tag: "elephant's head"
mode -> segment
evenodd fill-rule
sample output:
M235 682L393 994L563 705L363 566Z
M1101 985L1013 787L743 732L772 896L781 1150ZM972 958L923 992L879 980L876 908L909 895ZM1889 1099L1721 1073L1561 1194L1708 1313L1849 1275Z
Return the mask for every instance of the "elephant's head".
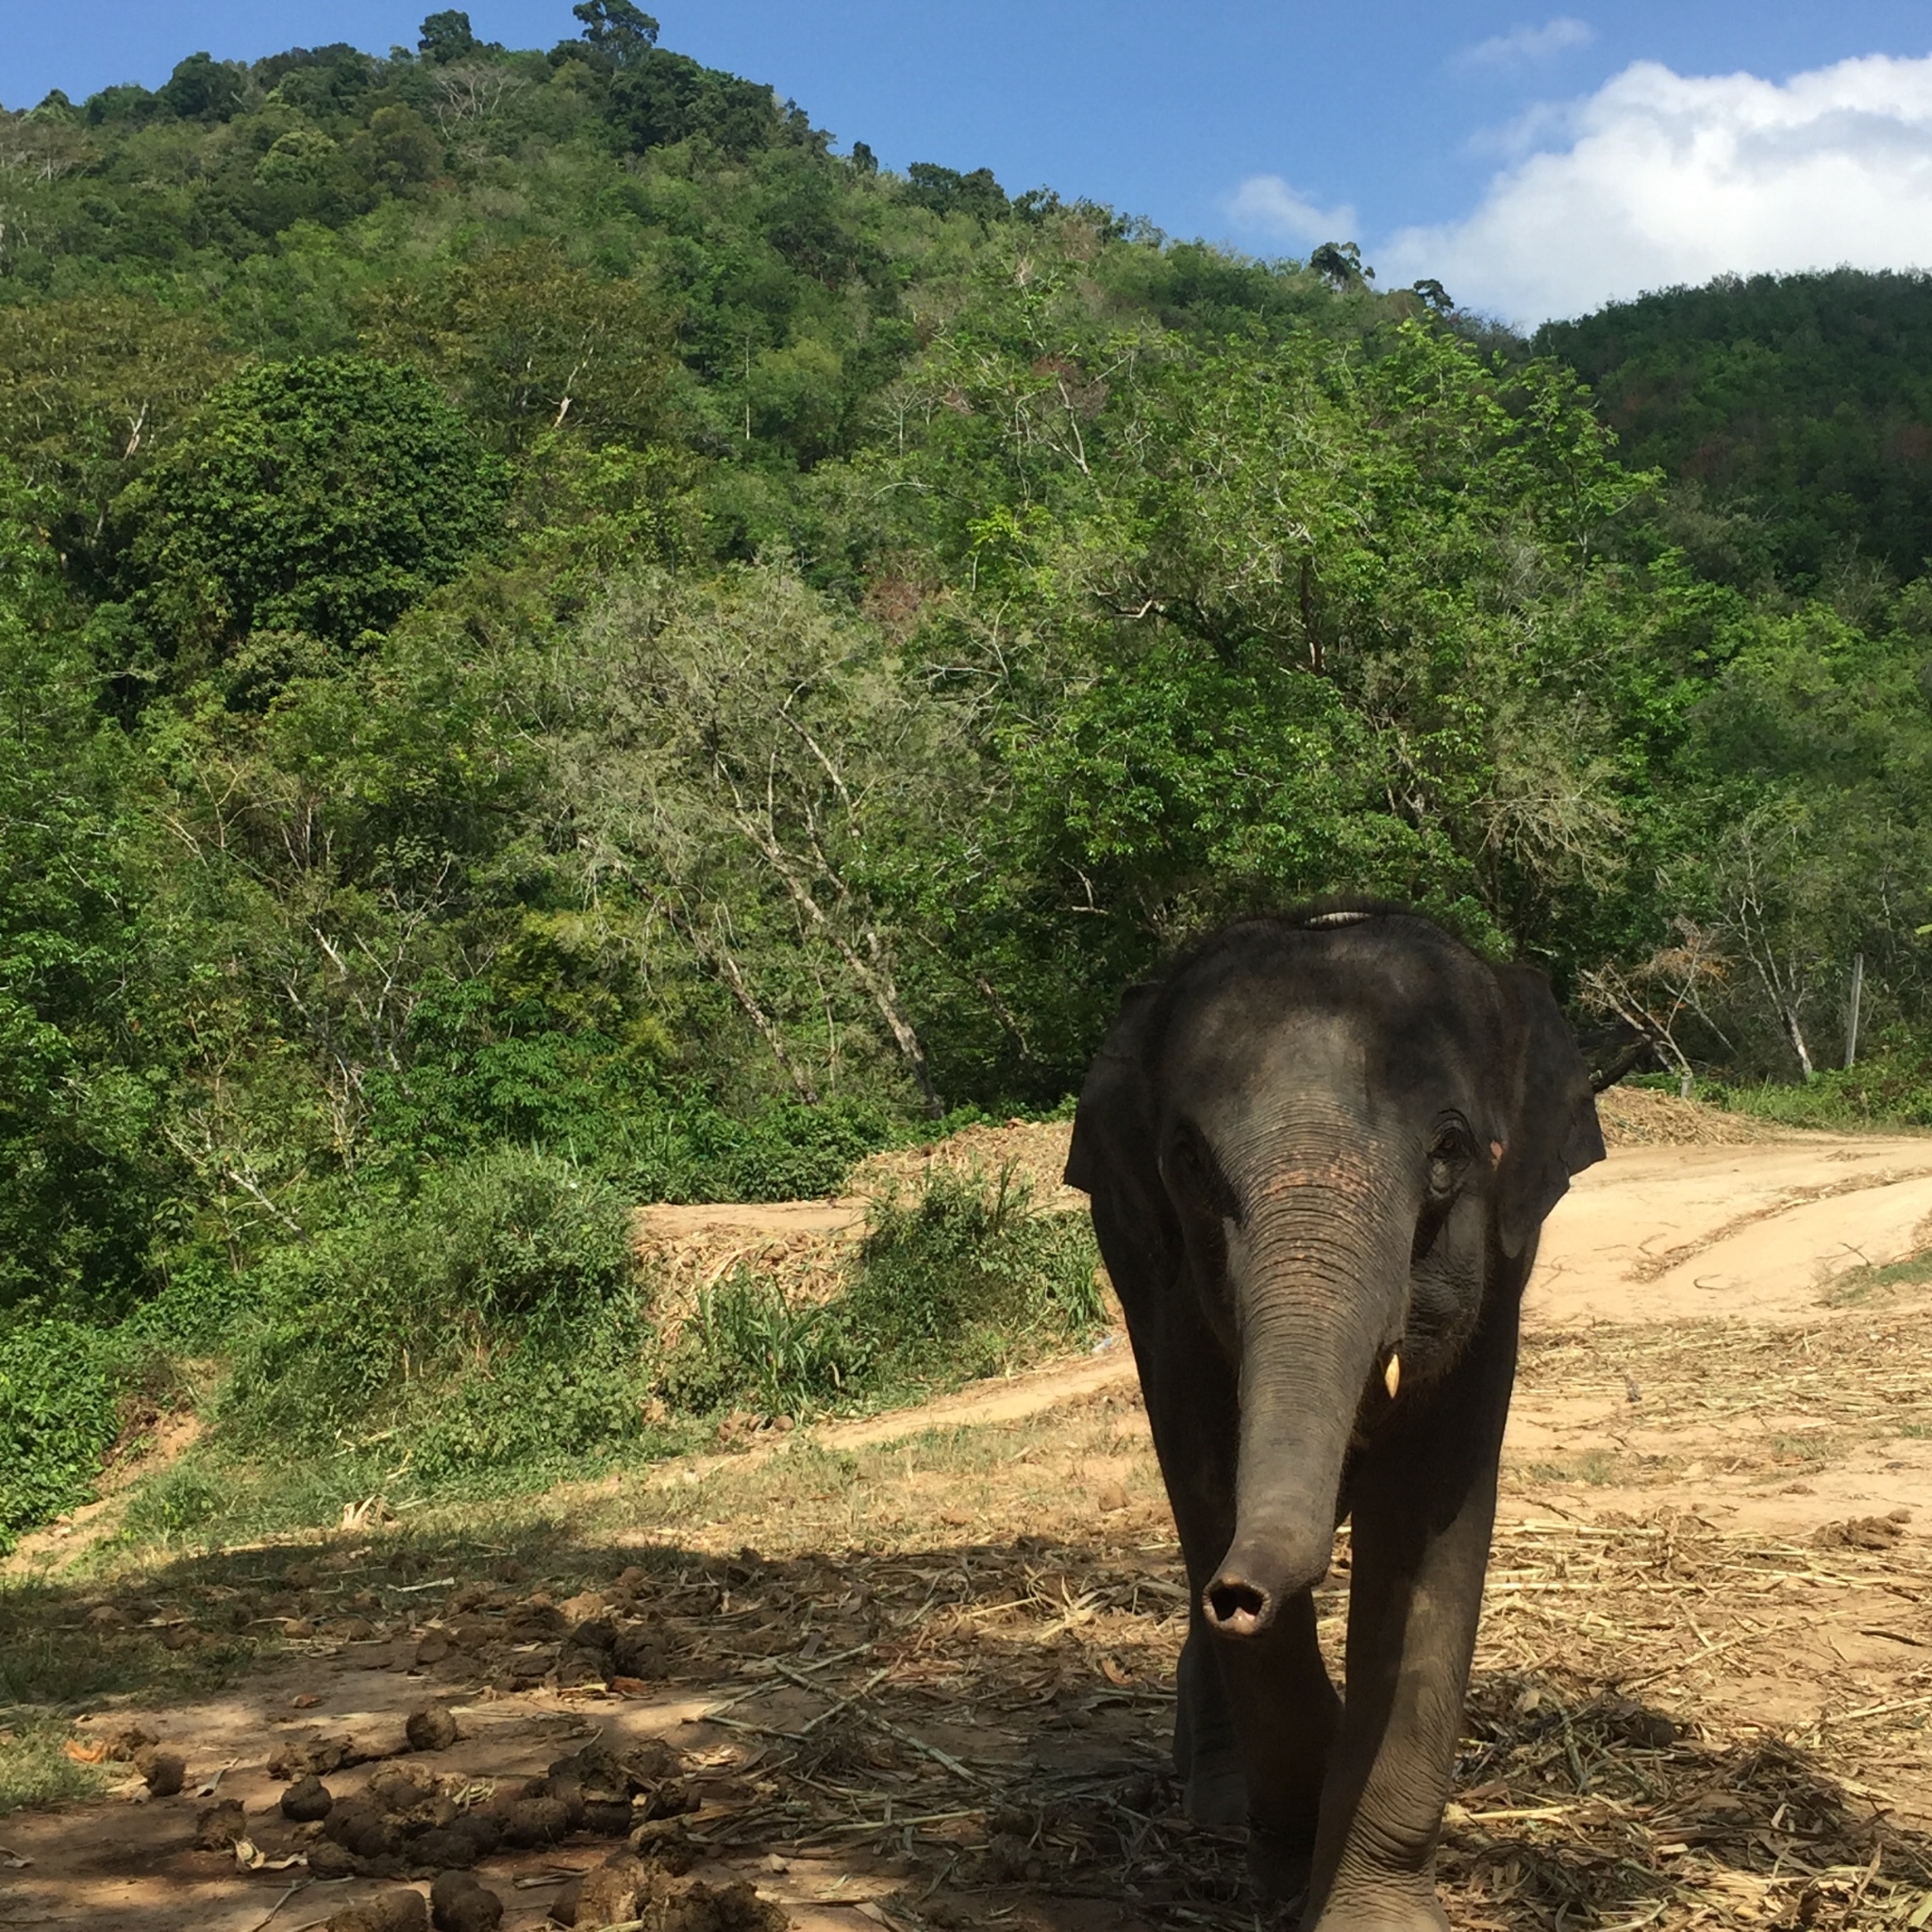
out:
M1326 1574L1346 1458L1439 1385L1497 1296L1518 1292L1542 1220L1577 1171L1604 1155L1586 1068L1544 979L1531 969L1490 966L1424 917L1395 908L1359 907L1241 923L1183 961L1143 1006L1137 1030L1141 1119L1186 1281L1238 1371L1240 1415L1236 1531L1202 1604L1208 1624L1232 1639L1259 1634L1285 1600Z

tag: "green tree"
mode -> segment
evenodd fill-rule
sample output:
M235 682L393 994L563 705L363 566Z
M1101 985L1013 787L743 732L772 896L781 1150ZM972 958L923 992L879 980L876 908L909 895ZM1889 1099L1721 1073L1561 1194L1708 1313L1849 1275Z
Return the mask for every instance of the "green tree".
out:
M647 903L706 973L726 989L799 1095L811 1101L837 1083L870 1034L895 1058L926 1112L943 1111L918 1021L899 979L906 937L898 923L899 878L950 808L970 808L970 769L959 710L925 691L875 631L831 609L789 570L769 564L734 573L713 587L687 590L655 577L623 588L590 620L580 638L582 696L559 772L590 863Z
M466 58L478 50L479 43L474 33L469 13L458 9L442 9L428 15L422 24L418 47L425 59L440 65Z
M553 242L528 242L448 269L428 278L395 281L365 304L362 341L377 357L422 365L460 401L468 420L506 452L521 451L548 430L641 446L663 435L672 408L671 328L662 299L639 279L613 280L572 262Z
M81 1314L119 1311L141 1287L169 1172L148 1145L156 1101L142 1042L144 971L140 903L125 866L113 760L99 730L85 658L60 625L64 613L57 566L32 525L33 501L10 478L0 475L0 1309L31 1298Z
M1661 466L1677 480L1686 499L1674 535L1701 549L1709 567L1749 586L1773 578L1826 589L1851 563L1878 561L1900 580L1919 575L1932 554L1932 278L1921 272L1879 273L1841 269L1812 274L1719 278L1707 286L1657 291L1540 331L1538 345L1574 365L1594 388L1633 464Z
M657 43L660 24L628 0L580 0L573 8L574 16L582 24L584 41L613 66L623 68L640 63Z
M965 174L932 162L913 162L908 169L908 199L939 215L964 213L987 222L1006 218L1011 204L991 171L983 167Z
M117 511L130 532L124 572L137 610L165 655L205 654L231 647L254 627L299 631L341 645L386 625L444 580L498 527L508 477L427 379L411 369L340 355L258 368L219 388L156 466L124 495Z
M159 91L159 100L174 113L183 119L214 123L229 121L241 109L245 91L245 72L234 63L215 61L208 53L203 52L192 55L176 65L169 80Z
M234 356L208 321L164 307L145 295L106 291L93 295L0 308L0 452L31 489L70 575L87 591L98 593L111 570L108 521L113 500L177 434L192 410L233 366Z

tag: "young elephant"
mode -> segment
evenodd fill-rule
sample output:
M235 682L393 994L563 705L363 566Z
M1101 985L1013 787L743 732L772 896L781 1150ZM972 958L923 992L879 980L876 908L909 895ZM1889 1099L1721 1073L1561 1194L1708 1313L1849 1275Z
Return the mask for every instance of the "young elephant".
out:
M1426 918L1396 906L1357 900L1228 926L1154 985L1131 989L1081 1092L1066 1179L1089 1193L1102 1254L1125 1310L1158 1454L1185 1554L1194 1605L1181 1662L1175 1756L1190 1815L1201 1823L1249 1823L1251 1875L1265 1896L1307 1892L1308 1927L1443 1927L1432 1870L1453 1765L1492 1525L1498 1457L1515 1366L1519 1304L1543 1219L1576 1172L1604 1157L1587 1069L1543 977L1530 969L1489 965ZM1338 1699L1318 1651L1311 1591L1328 1572L1335 1524L1354 1517L1345 1699Z

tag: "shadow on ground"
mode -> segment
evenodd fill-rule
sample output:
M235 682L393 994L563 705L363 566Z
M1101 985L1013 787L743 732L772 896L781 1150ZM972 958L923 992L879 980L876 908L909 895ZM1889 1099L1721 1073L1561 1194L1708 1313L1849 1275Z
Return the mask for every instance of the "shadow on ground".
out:
M261 1744L223 1789L253 1789L274 1743L441 1701L462 1714L464 1787L527 1774L589 1736L664 1735L680 1752L696 1807L682 1828L699 1869L752 1878L805 1924L849 1923L854 1903L906 1926L1255 1925L1238 1838L1187 1827L1167 1773L1172 1673L1184 1610L1171 1548L1124 1535L766 1557L589 1539L567 1525L538 1523L480 1539L398 1530L168 1561L106 1588L19 1583L0 1597L0 1666L11 1735L100 1740L132 1713L195 1759L216 1712ZM1890 1823L1790 1742L1707 1734L1696 1718L1554 1670L1477 1673L1441 1866L1455 1924L1521 1932L1704 1922L1828 1928L1903 1924L1932 1877L1932 1841ZM224 1854L192 1851L195 1805L100 1797L8 1820L0 1842L35 1862L0 1874L0 1921L156 1932L158 1878L207 1902L233 1897L236 1925L251 1924L301 1873L242 1874ZM548 1894L512 1890L516 1876L596 1863L609 1846L581 1839L485 1866L534 1925ZM303 1834L264 1808L255 1837L275 1856L302 1848ZM347 1894L321 1887L290 1907L290 1924L317 1921ZM231 1924L206 1902L183 1924ZM330 1779L341 1794L367 1777L367 1767ZM126 1772L107 1764L73 1775L100 1782Z

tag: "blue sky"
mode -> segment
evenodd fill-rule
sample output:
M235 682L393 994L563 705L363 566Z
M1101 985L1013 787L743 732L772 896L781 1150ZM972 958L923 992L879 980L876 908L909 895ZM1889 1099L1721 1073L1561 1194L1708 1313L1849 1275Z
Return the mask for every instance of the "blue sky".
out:
M664 43L777 86L846 143L865 139L891 167L920 159L991 168L1012 191L1044 183L1148 216L1172 234L1229 241L1260 253L1303 253L1320 239L1357 239L1388 281L1435 273L1457 296L1522 321L1727 268L1932 265L1932 10L1886 1L1621 0L1618 6L1419 5L1416 0L1154 5L1145 0L985 0L945 7L904 1L659 0ZM0 0L0 102L25 107L57 85L75 97L122 78L157 84L186 52L251 58L291 44L346 40L375 50L413 42L426 1L332 0ZM468 9L478 33L517 45L546 45L575 31L567 0L482 0Z

